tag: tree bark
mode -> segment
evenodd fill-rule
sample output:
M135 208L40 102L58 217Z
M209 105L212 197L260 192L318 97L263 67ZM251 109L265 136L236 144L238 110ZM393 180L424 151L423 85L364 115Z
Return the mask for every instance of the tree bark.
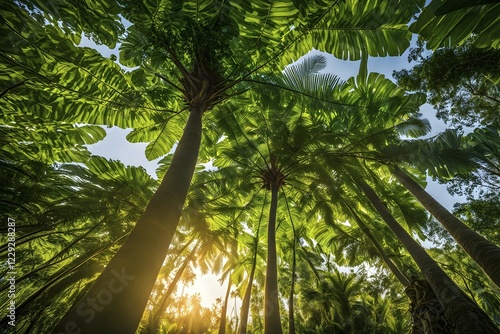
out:
M407 188L417 199L445 228L456 241L471 257L483 270L498 287L500 287L500 248L471 229L457 218L445 208L429 194L415 181L400 169L396 167L392 171L393 175L397 178L399 182Z
M406 277L389 257L383 248L367 226L348 203L345 203L353 215L357 224L372 242L386 264L399 281L405 288L405 292L410 300L410 312L412 315L412 329L411 334L419 334L436 333L445 334L452 333L452 329L444 315L444 310L431 288L425 280L413 280L413 283Z
M227 307L230 293L231 285L231 279L229 274L228 277L228 284L226 292L223 306L221 310L221 316L218 334L225 334L226 332L226 325Z
M456 334L484 333L500 333L500 331L490 318L462 291L424 250L397 222L381 200L370 186L361 179L355 180L380 215L408 251L418 266L445 310L445 316L453 327Z
M270 210L268 228L268 235L267 244L268 248L266 274L264 300L264 334L282 334L281 320L280 319L278 286L277 279L277 264L276 241L276 218L278 194L278 185L272 182L271 187L272 196Z
M412 325L411 334L431 334L435 333L444 334L452 334L454 333L453 329L445 315L444 309L428 283L425 279L414 279L410 286L406 287L405 291L410 300L410 312L412 316Z
M257 250L258 236L256 236L255 247L255 251L252 266L248 280L248 281L240 312L241 316L240 315L241 320L238 333L241 334L247 334L247 326L250 307L250 303L254 276L256 268L257 256Z
M294 229L294 239L292 253L293 258L292 259L291 278L290 293L288 303L288 310L289 330L289 334L295 334L295 329L294 306L294 295L296 268L296 249L297 239L296 234Z
M164 260L177 226L196 164L202 135L202 108L192 108L184 132L175 152L170 166L162 182L128 238L97 279L87 294L71 308L53 329L52 333L74 333L87 334L111 333L134 334L140 321L148 299Z

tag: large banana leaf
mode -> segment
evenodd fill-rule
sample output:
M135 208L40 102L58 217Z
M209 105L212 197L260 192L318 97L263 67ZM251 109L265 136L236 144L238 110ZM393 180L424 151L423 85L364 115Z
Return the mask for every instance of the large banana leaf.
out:
M410 31L421 35L427 42L426 46L430 49L435 49L444 46L462 45L469 37L473 36L475 46L481 48L486 48L491 47L496 48L500 48L500 4L489 1L480 1L473 5L470 1L464 4L463 1L455 2L440 0L433 0L422 12L416 21L410 27Z
M436 10L435 15L442 15L447 14L451 12L465 8L490 4L499 3L499 0L448 0L440 7Z
M345 1L335 1L328 10L323 12L321 17L315 22L308 22L306 26L298 25L287 37L289 41L300 40L291 46L291 58L296 57L297 54L304 54L313 48L333 54L337 58L347 60L360 60L363 53L372 56L400 56L410 45L411 34L406 26L411 19L419 10L424 5L425 1L397 1L369 0L364 1L348 0Z
M124 27L119 16L120 12L120 5L114 0L94 0L90 1L68 0L22 0L16 2L21 6L26 6L30 13L40 21L44 21L49 22L61 32L61 35L69 38L77 44L80 42L82 33L89 36L99 44L104 44L114 49L119 37L124 32Z

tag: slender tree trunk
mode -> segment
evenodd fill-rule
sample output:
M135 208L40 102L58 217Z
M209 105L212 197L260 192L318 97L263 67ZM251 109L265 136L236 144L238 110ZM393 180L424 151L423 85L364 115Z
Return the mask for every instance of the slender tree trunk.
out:
M181 267L177 271L174 277L170 283L168 288L166 292L162 295L161 300L155 312L151 317L151 320L148 324L149 329L148 333L157 333L159 328L160 321L162 317L162 314L166 311L167 307L167 302L170 296L173 292L179 281L184 271L191 262L195 253L200 242L198 242L190 253L186 257Z
M227 311L227 307L230 294L231 284L231 279L229 274L228 277L228 284L226 292L223 306L221 312L221 316L219 330L218 334L225 334L226 332L226 327Z
M235 328L238 328L239 326L239 321L237 309L237 297L235 294L234 299L234 306L233 306L235 321Z
M170 166L162 182L128 238L97 279L89 291L57 324L52 333L105 334L109 333L134 334L136 330L176 229L196 164L201 140L202 128L202 108L192 108L184 132L175 152Z
M288 303L288 310L289 330L289 334L295 334L295 330L294 307L294 295L296 268L296 249L297 239L296 234L294 228L294 239L292 253L293 258L292 259L291 277L290 292Z
M255 248L252 266L249 277L244 297L242 303L240 314L241 320L238 333L241 334L247 334L247 326L250 307L250 303L253 283L257 260L257 249L258 237L256 236Z
M398 223L377 195L369 185L361 179L358 178L356 181L372 204L383 219L399 239L415 261L445 310L446 317L453 327L456 334L487 333L489 334L500 333L500 331L490 318L462 291L424 250Z
M184 301L185 283L182 286L181 295L179 296L179 300L177 310L177 319L181 319L181 315L183 310L183 307L185 303Z
M446 229L457 242L485 272L498 287L500 287L500 248L471 229L463 223L446 209L429 194L415 181L400 169L396 167L392 171L393 174L417 199Z
M352 208L347 203L346 204L353 215L357 224L360 228L371 241L384 261L391 271L396 277L401 284L405 287L409 287L410 283L409 279L404 275L391 259L390 259L385 251L378 241L373 235L372 233L362 220Z
M418 279L411 282L400 270L396 265L389 257L383 248L375 237L359 216L349 204L345 203L353 215L357 224L372 242L384 261L391 271L405 288L405 292L410 300L410 312L412 315L412 329L411 334L430 334L434 333L447 334L452 334L452 329L444 315L444 310L436 296L426 281Z
M300 246L304 253L304 258L309 266L315 277L318 283L321 281L321 278L317 270L314 265L311 261L307 255L307 251L303 245L300 245Z
M279 306L277 275L277 264L276 241L276 221L278 192L278 185L272 182L271 187L272 195L268 227L268 239L267 244L268 248L266 274L264 300L264 334L282 334Z

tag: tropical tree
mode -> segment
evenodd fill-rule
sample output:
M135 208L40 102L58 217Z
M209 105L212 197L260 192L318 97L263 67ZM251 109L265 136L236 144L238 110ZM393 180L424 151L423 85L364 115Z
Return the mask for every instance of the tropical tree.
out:
M158 184L141 168L125 167L120 163L93 156L86 164L81 166L64 164L48 166L36 161L24 161L22 169L19 161L3 160L5 168L8 164L18 167L3 170L5 192L2 192L2 206L21 223L16 232L17 269L16 285L20 292L15 296L18 303L16 310L20 318L16 324L19 330L47 331L53 324L38 316L41 307L48 314L60 313L66 298L76 297L88 288L97 270L102 268L116 249L128 234L131 228L130 222L140 215L141 209ZM7 240L2 238L1 245L2 253L9 252ZM3 329L9 327L5 320L0 325ZM0 289L8 289L8 284L4 281ZM6 306L9 301L2 298L1 303ZM3 267L2 272L6 273L9 268Z
M329 102L320 95L336 94L345 97L348 103L342 102L332 103L339 109L331 119L331 134L324 130L324 124L315 128L311 121L314 112L318 113L317 119L322 120L321 115L308 104L298 104L306 107L299 113L294 112L295 101L285 97L283 107L275 102L280 100L276 95L262 101L267 108L252 116L250 109L244 117L227 118L223 125L238 144L233 153L229 147L219 150L224 155L215 159L215 166L228 167L224 162L229 159L227 163L236 164L248 170L244 175L251 174L254 168L264 182L263 188L270 190L275 179L282 182L285 204L288 197L296 201L299 194L308 194L306 181L314 185L317 172L313 171L318 168L305 162L315 154L325 155L318 152L325 148L317 143L332 138L338 138L337 130L346 131L339 125L350 121L359 126L364 117L373 117L373 113L366 116L357 110L364 107L365 92L375 91L382 95L381 99L392 97L393 101L373 102L367 109L383 106L386 108L394 106L403 121L395 126L394 113L387 113L387 121L374 120L368 136L384 132L386 126L403 131L405 127L405 119L411 129L415 128L415 120L407 117L407 113L415 110L422 100L418 95L407 97L402 96L401 91L396 90L396 94L390 91L395 85L374 74L370 79L359 77L359 82L352 81L343 86L338 84L339 80L332 76L315 75L322 66L320 56L305 61L299 65L290 66L285 72L282 80L272 79L276 86L286 87L306 97L307 102ZM352 97L353 85L360 93L358 100ZM361 142L359 136L351 143L347 140L347 145L354 146ZM329 222L331 214L322 213L322 219ZM324 84L323 89L319 94L313 89ZM317 135L313 138L308 132L312 128ZM264 159L266 167L261 167L257 162ZM273 212L278 204L271 201ZM346 152L346 156L357 156L352 152ZM279 108L286 110L283 114L279 112ZM281 167L276 161L283 161ZM239 140L235 134L241 134ZM289 205L283 210L289 210ZM343 93L350 91L350 95ZM228 111L228 115L235 114ZM280 129L275 133L273 129ZM254 152L255 158L250 154Z
M494 156L493 161L484 154L482 158L469 146L462 150L461 137L452 131L447 131L431 139L402 142L397 145L389 146L381 150L385 158L399 163L404 162L406 166L412 165L434 177L448 178L457 174L465 175L475 170L481 170L484 162L486 166L497 160ZM498 281L498 271L495 259L498 255L499 248L493 243L469 228L447 210L426 192L420 185L397 166L391 166L391 172L419 201L449 232L461 246L487 273L494 281ZM466 241L473 240L482 244L485 249L485 253L479 255L478 250ZM461 236L464 232L469 236L465 239Z
M381 216L398 238L404 245L423 273L427 281L442 304L444 308L447 319L451 322L454 327L455 332L460 332L467 333L481 328L481 331L488 332L498 332L498 329L487 315L472 301L465 294L444 272L416 241L399 225L382 201L373 190L363 179L356 175L356 182ZM476 323L471 325L472 321Z
M419 62L410 69L404 69L394 73L399 85L406 90L423 92L428 95L428 102L437 110L437 117L454 126L475 126L479 124L496 126L500 125L497 112L500 101L499 87L500 71L500 49L481 49L474 47L472 37L462 46L452 46L439 48L426 57L423 56L423 45L419 45L411 54L411 59Z
M151 159L167 153L181 134L170 129L186 127L174 155L167 158L169 168L158 191L151 201L131 236L107 267L87 296L72 294L85 301L103 300L90 325L102 331L132 332L136 326L176 229L183 207L189 200L188 187L195 169L201 140L205 143L200 152L205 161L214 156L210 146L217 143L238 166L232 175L260 175L260 185L270 192L268 223L268 270L266 287L273 289L277 270L276 236L292 217L286 210L305 200L299 193L312 186L315 177L314 166L303 161L324 149L318 142L328 143L332 149L317 157L342 160L361 158L386 162L387 158L369 151L397 140L398 133L421 133L421 122L410 112L421 98L397 95L391 100L376 100L372 92L389 92L387 81L375 74L353 78L346 86L328 85L323 93L313 92L312 80L296 81L278 80L262 71L270 64L283 64L318 46L342 58L356 59L361 55L400 54L408 40L399 37L406 34L405 21L415 10L415 3L398 8L398 15L380 1L300 4L239 4L211 1L200 4L192 2L135 4L131 2L97 4L103 7L93 12L91 4L78 10L73 3L53 5L26 1L26 8L35 20L16 1L2 9L2 26L8 38L3 52L2 82L8 83L0 94L0 103L8 110L11 124L20 124L19 117L26 106L46 124L54 118L58 123L44 136L33 137L36 141L47 138L64 128L62 122L103 124L135 127L129 140L150 142L146 153ZM112 46L124 28L118 12L131 23L123 42L120 57L122 64L141 67L125 74L111 60L105 60L91 50L74 47L75 33L96 30L95 38ZM78 304L56 330L70 331L82 327L72 320L80 320L85 304ZM271 88L269 94L288 92L279 104L261 97L262 109L256 109L256 86ZM297 104L303 111L286 120L260 115L276 111L276 106L285 110L286 119ZM109 303L105 291L118 281L126 283L124 293L113 294ZM94 134L79 142L91 142L103 136L102 128L88 127ZM491 23L493 5L480 7L487 23ZM90 229L68 244L67 249L77 250L72 247L95 230ZM264 327L280 324L279 313L271 312L273 321L265 321ZM350 329L349 314L340 311L336 316ZM263 191L254 191L256 201L267 201ZM102 27L84 21L93 18L102 18ZM334 106L332 113L318 112L318 107ZM292 247L291 264L295 271L296 248ZM48 282L47 287L66 273L61 271ZM489 34L486 30L475 29L480 39ZM119 316L127 321L108 324ZM278 293L272 302L279 311ZM239 230L241 221L237 219L232 227ZM453 313L453 305L447 301L448 313ZM73 43L63 37L63 32L68 32ZM222 159L216 160L220 167L227 167ZM88 133L73 126L70 131ZM342 34L330 27L343 27ZM370 34L355 28L370 28ZM360 95L369 102L360 104ZM252 110L243 107L250 101ZM253 139L262 133L264 140ZM393 43L397 36L402 44ZM296 103L308 100L310 105ZM78 263L69 269L78 270ZM451 321L458 321L456 312ZM70 102L71 108L61 108ZM271 300L267 290L265 300Z
M352 187L357 183L335 174L332 176L323 178L322 188L327 189L326 193L322 196L328 197L330 202L336 206L335 216L338 221L337 225L345 227L339 232L339 227L332 228L322 227L315 228L314 237L317 242L328 247L333 245L341 251L334 251L337 264L345 264L340 259L345 258L348 266L367 264L374 268L387 267L400 284L392 288L400 291L396 299L400 301L404 291L409 299L412 318L412 331L416 333L434 331L451 333L452 331L444 315L444 311L438 299L425 280L420 278L423 274L418 270L411 268L411 275L403 273L400 269L409 267L404 255L397 252L399 246L397 241L392 238L369 209L370 204L365 202L356 194L357 190ZM426 221L426 215L416 207L412 198L400 190L396 200L393 194L386 192L382 195L387 206L387 201L396 202L395 209L399 212L399 216L407 222L410 227L422 237L421 231L422 223ZM347 233L352 235L350 239L343 242L339 235ZM340 165L348 165L337 160L336 165L336 172ZM375 225L373 233L365 222ZM390 249L391 254L387 254L386 249ZM373 244L375 249L371 248L369 244ZM357 234L355 227L359 226ZM390 302L386 297L385 302ZM363 238L368 244L365 244Z
M281 3L277 5L264 3L240 4L214 1L194 2L143 3L106 1L84 6L72 2L66 3L31 1L9 3L2 10L2 28L8 36L2 56L5 62L3 80L8 83L2 93L2 102L10 108L17 103L16 110L22 110L18 98L25 104L44 106L36 108L38 113L63 121L135 127L128 139L135 141L151 141L146 153L150 159L167 153L179 136L172 128L181 128L185 120L183 110L190 110L189 119L167 174L127 242L94 284L88 298L94 298L114 280L117 272L127 283L122 293L114 295L112 300L87 323L75 311L89 305L77 304L55 331L88 326L106 331L132 332L136 327L177 225L197 158L201 132L201 116L206 111L248 87L240 83L259 69L278 58L286 62L303 54L316 44L342 58L356 59L362 51L375 56L400 54L409 44L406 24L423 1L405 2L389 8L380 1L373 0L361 5L354 2ZM120 62L125 66L141 68L126 74L110 59L105 59L92 50L76 47L82 32L111 47L121 41ZM119 314L130 314L125 321L111 321ZM108 321L120 329L106 329ZM169 217L162 224L159 217Z
M182 264L178 268L174 276L168 284L168 288L166 291L162 291L154 305L153 310L149 313L148 317L147 324L144 331L146 333L155 333L159 331L161 319L165 312L168 305L167 302L175 290L178 286L179 281L183 278L183 274L188 271L189 266L194 260L195 253L198 249L198 247L201 242L201 240L194 245L192 249L187 255ZM188 242L187 246L192 242Z
M301 333L376 333L380 332L374 322L376 321L372 315L375 310L369 295L370 285L377 285L364 274L345 273L335 269L332 273L322 273L322 280L315 286L308 284L300 285L298 304L300 305L298 313L300 318L299 327ZM384 332L389 333L393 332L388 322L395 319L388 315L381 321L386 321ZM395 309L399 309L402 304L390 304ZM379 322L381 316L379 312Z
M247 334L247 328L252 292L256 272L259 266L259 258L265 258L265 254L262 254L262 249L259 245L260 241L260 234L263 212L261 211L255 231L255 234L242 240L249 252L250 258L248 259L250 263L250 269L248 273L247 281L242 300L242 304L240 310L240 321L238 331L239 334ZM247 259L243 257L242 261L247 261ZM263 204L262 208L264 208Z
M378 135L382 132L384 133L384 137L382 137L387 143L387 139L391 139L396 142L398 142L398 137L394 136L398 131L405 128L400 125L398 126L394 126L387 128L382 127L377 131L372 132L374 135L368 137L371 142L370 145L374 148L380 147L381 143L376 141ZM367 152L357 152L353 153L348 151L343 153L344 148L341 144L339 148L333 152L335 153L329 153L334 156L337 157L336 161L332 161L329 165L330 168L334 168L339 169L340 158L343 157L370 159L370 154ZM421 133L422 130L419 130L419 127L425 129L424 123L412 121L413 122L406 122L406 131L411 134ZM356 172L351 182L358 184L362 184L361 188L363 188L364 193L369 197L371 197L367 195L374 195L370 191L366 184L362 180L363 178ZM460 311L456 312L454 317L453 314L454 312L451 307L450 309L446 309L448 307L452 305L443 304L445 307L445 312L447 312L447 316L451 323L455 324L459 317ZM484 317L484 320L476 320L479 321L484 321L489 323L490 330L495 327L491 322L487 316L475 305L475 311L478 315L478 319ZM463 293L462 291L455 286L454 288L457 298L464 298L464 302L473 304ZM381 116L372 124L368 123L368 124L378 126L383 125ZM370 118L370 114L368 113L360 114L364 116L363 122ZM440 298L440 292L443 291L433 287L437 297ZM409 248L414 247L407 244L406 245L407 248L414 257L417 254L413 254ZM377 104L373 100L369 100L371 105L372 106ZM434 263L434 267L443 274L444 274L441 269L437 269L438 268ZM424 274L429 281L428 273L424 272ZM406 239L410 244L412 243L411 238ZM396 229L395 225L390 226L392 230ZM364 70L362 69L358 78L360 77ZM354 144L358 144L360 142L355 140ZM374 199L373 196L371 198L372 203L374 203ZM420 266L421 270L424 271L424 267ZM333 159L325 159L325 161L330 161ZM447 282L452 282L448 277ZM353 146L355 145L350 144L346 147ZM377 209L382 209L383 205L382 205ZM432 286L435 282L429 282ZM424 252L419 255L425 256ZM359 165L358 167L353 167L360 170ZM398 234L398 238L401 238L402 236ZM394 134L391 138L391 131ZM353 172L348 170L348 174ZM379 199L379 204L383 203ZM391 123L385 123L386 126ZM345 169L348 165L346 163ZM395 222L393 218L392 217L392 221ZM370 111L369 107L367 111ZM430 259L428 256L427 254L427 258ZM358 129L360 128L358 125ZM373 160L377 160L376 158Z
M477 233L472 230L447 210L421 187L409 176L397 167L392 171L395 176L419 201L447 230L464 250L473 258L475 262L479 264L497 286L500 286L500 266L496 263L496 259L500 256L500 248Z

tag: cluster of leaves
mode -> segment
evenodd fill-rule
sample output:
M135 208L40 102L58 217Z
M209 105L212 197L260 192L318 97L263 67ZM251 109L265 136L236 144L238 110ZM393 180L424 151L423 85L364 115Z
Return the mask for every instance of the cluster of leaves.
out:
M36 127L29 127L21 131L10 126L2 125L1 158L0 162L2 190L0 201L1 209L16 221L15 236L16 303L17 329L23 331L47 332L53 324L49 318L39 317L39 310L52 317L65 312L67 303L80 297L86 290L126 237L158 184L141 168L125 167L121 163L98 157L87 158L84 163L52 163L61 157L58 151L43 150L41 155L37 149L39 142L25 142L25 132L38 141L40 130ZM61 133L59 138L53 138L53 146L69 152L87 150L74 142L78 136L68 145L66 133ZM5 227L1 237L1 255L7 258L7 231ZM11 270L6 261L1 266L2 278ZM6 308L9 302L5 292L0 300L2 307ZM2 291L9 288L9 283L3 279L0 285ZM1 327L5 326L8 318L4 318Z
M481 1L467 0L454 1L452 0L434 0L424 8L416 21L409 27L411 31L425 38L428 49L435 49L445 46L453 46L460 45L466 41L471 34L476 36L474 43L475 47L482 48L488 48L490 47L499 48L500 27L499 23L500 11L500 5L494 0L479 0Z
M379 280L374 277L369 278L360 272L344 273L337 271L325 274L320 283L315 286L305 284L299 286L298 303L299 331L303 333L343 333L347 332L366 333L394 333L409 332L408 304L403 296L388 296L397 288L389 286L394 282L383 282L387 284L380 290Z
M500 104L500 93L499 89L500 75L500 49L477 49L469 39L469 42L459 47L452 47L440 48L427 57L422 56L423 49L412 56L420 62L409 70L404 69L394 74L400 85L407 90L423 92L428 95L428 101L437 111L437 116L453 126L473 126L477 124L488 125L498 127L500 123L497 110Z

